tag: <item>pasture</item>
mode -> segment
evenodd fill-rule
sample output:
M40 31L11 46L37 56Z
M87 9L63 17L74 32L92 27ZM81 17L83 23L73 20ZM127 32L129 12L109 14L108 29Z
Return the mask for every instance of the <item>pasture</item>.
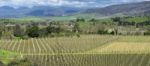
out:
M48 38L50 37L42 38L33 38L25 40L3 40L5 39L0 40L0 47L1 49L10 51L14 52L19 53L19 55L23 56L32 62L36 66L149 66L150 64L150 51L149 47L150 47L149 43L150 41L150 37L146 36L121 36L103 35L81 35L81 37L80 38L76 37L60 37Z

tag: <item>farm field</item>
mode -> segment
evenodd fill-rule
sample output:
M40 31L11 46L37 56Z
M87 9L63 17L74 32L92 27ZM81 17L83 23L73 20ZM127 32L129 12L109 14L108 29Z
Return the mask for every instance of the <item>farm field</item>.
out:
M107 1L101 0L33 0L29 1L21 0L0 0L0 66L150 66L150 0L136 0L132 1L128 0L105 0Z
M26 40L1 40L0 43L0 48L3 49L15 52L18 52L22 54L32 54L30 53L36 54L41 53L39 54L46 53L69 53L84 52L95 48L100 46L117 39L117 37L113 36L104 36L94 35L90 35L88 36L84 35L79 38L75 37L67 37L45 38L33 38Z
M90 52L94 52L95 54L95 52L107 54L107 53L110 54L141 54L150 53L150 42L149 44L150 40L150 37L148 36L120 36L120 38L116 41L109 43L107 46L98 48L95 49L90 51Z
M132 43L118 42L114 42L112 43L106 47L102 48L100 46L100 49L93 50L96 52L105 53L108 54L106 53L111 54L141 54L150 53L150 44L148 43Z
M0 48L6 50L18 53L23 56L30 60L36 66L149 66L150 64L150 54L149 43L150 38L147 36L120 36L102 35L81 35L81 37L80 38L74 37L65 37L45 38L34 38L26 40L0 40Z
M149 61L150 57L149 57L150 55L148 54L77 54L71 55L73 54L70 54L66 55L38 55L34 56L30 55L26 56L30 58L28 59L31 59L31 61L35 61L38 62L34 64L37 66L149 66L150 64L150 59Z

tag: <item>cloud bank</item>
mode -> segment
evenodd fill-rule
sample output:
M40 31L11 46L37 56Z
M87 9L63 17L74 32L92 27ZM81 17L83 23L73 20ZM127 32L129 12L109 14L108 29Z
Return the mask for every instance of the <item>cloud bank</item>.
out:
M30 7L42 5L49 6L67 6L82 7L101 7L109 5L122 3L131 2L147 1L150 1L150 0L0 0L0 6L9 6L18 7L23 6Z

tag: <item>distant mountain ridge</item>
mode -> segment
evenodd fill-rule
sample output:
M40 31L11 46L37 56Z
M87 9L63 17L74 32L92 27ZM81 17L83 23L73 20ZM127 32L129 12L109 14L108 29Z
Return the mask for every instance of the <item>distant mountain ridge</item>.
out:
M0 17L2 18L6 18L4 17L9 18L18 17L33 16L37 16L41 17L46 16L62 16L75 13L80 11L81 10L83 9L72 7L59 7L45 6L35 6L31 8L24 7L16 8L11 7L7 6L3 6L1 7L0 8Z
M71 7L61 6L57 7L51 6L35 6L31 8L26 7L12 8L14 7L4 6L0 7L0 18L10 18L19 17L34 16L40 17L51 16L59 16L74 15L72 16L77 15L91 14L95 14L104 17L102 16L107 16L122 15L133 16L150 15L150 1L142 1L144 2L132 3L123 4L113 5L109 6L101 8L102 7L96 8L85 8L73 7L69 6Z
M108 16L120 14L123 15L133 16L150 15L150 1L145 1L141 2L135 3L122 4L109 6L102 8L95 8L86 10L80 13L89 14L95 13L103 16Z

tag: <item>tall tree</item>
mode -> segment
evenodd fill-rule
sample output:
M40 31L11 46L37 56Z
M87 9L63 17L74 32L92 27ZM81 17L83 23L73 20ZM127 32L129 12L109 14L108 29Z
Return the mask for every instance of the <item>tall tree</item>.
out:
M14 36L18 37L22 37L24 35L24 31L21 29L20 25L17 24L14 29Z
M118 33L118 26L121 21L121 18L119 17L114 17L116 18L111 18L114 23L115 23L114 34L115 35L119 34Z
M73 32L78 33L80 30L79 23L76 22L73 28Z

